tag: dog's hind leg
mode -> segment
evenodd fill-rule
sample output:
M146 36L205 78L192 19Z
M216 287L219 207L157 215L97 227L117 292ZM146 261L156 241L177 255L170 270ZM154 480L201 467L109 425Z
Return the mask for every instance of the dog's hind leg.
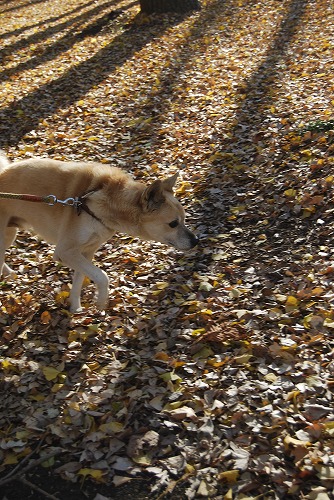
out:
M0 275L7 276L14 275L15 271L13 270L4 262L5 258L5 252L8 247L13 243L16 237L17 231L17 229L13 227L7 227L4 231L4 237L2 241L0 239Z

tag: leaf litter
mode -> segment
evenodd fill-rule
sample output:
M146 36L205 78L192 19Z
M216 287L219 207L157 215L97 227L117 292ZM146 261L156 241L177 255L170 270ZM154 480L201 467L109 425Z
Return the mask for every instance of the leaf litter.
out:
M334 12L330 0L203 1L202 10L185 17L174 15L141 16L136 2L71 1L37 4L14 1L1 4L1 147L14 159L37 155L76 160L96 160L120 166L144 181L178 170L183 174L177 191L202 242L197 250L185 255L157 244L143 243L120 234L99 250L95 258L111 277L110 307L104 314L91 307L94 287L86 282L83 313L72 315L66 309L70 278L67 270L52 261L52 248L25 232L7 255L18 275L15 280L1 282L1 386L0 483L13 471L23 470L25 464L46 457L43 465L72 484L95 484L96 498L108 498L109 485L119 488L139 477L150 478L149 497L268 499L299 498L325 500L333 496L333 458L334 308L333 201L334 115L333 86Z

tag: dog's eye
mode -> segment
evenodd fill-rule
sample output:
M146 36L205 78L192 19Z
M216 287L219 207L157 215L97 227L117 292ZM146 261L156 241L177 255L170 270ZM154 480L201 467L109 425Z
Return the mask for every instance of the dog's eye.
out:
M178 220L175 220L170 223L169 222L169 226L172 228L176 228L177 227L179 223Z

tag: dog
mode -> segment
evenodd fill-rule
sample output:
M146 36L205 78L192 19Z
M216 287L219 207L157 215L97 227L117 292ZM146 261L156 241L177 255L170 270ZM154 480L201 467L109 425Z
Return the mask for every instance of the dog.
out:
M144 240L151 240L169 245L183 251L189 250L197 245L198 239L185 225L185 213L183 207L173 194L173 190L178 174L154 182L147 186L119 168L104 164L91 162L71 162L42 158L32 158L12 163L1 152L0 159L0 270L4 277L15 273L4 261L6 250L15 240L18 229L31 230L45 241L55 245L54 259L74 270L72 285L69 299L71 312L81 311L81 290L85 276L95 283L97 291L96 306L104 310L107 306L109 291L109 280L107 274L91 262L97 249L117 232L122 232ZM29 194L33 200L3 198L4 193Z

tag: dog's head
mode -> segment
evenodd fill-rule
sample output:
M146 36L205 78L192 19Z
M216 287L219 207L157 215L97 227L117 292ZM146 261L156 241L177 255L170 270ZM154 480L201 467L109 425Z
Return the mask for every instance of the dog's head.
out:
M173 194L173 188L177 179L178 173L164 180L157 180L145 189L141 196L140 203L142 210L140 224L141 237L145 239L152 240L173 246L179 250L188 250L196 246L198 242L196 236L184 225L185 215L183 207Z

